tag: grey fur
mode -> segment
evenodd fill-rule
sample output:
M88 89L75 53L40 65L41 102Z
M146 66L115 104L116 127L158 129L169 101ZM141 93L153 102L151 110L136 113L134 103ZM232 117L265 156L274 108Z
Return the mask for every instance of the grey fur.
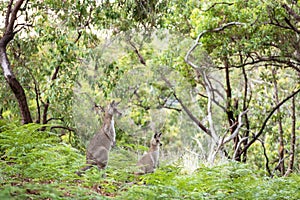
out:
M151 140L150 144L150 148L148 152L138 161L137 166L140 169L136 172L135 173L136 175L140 175L148 173L153 173L156 168L158 167L159 163L159 150L161 145L162 145L160 141L161 133L155 133L155 134Z
M103 111L105 112L104 117L103 124L99 132L92 137L94 138L91 139L87 149L86 156L86 162L88 165L76 173L80 175L85 171L89 169L94 165L96 165L97 166L99 170L106 168L107 165L109 160L109 152L112 146L114 146L116 142L115 139L116 139L116 135L114 125L114 115L117 114L121 115L121 113L116 108L118 104L113 101L107 106L107 108Z

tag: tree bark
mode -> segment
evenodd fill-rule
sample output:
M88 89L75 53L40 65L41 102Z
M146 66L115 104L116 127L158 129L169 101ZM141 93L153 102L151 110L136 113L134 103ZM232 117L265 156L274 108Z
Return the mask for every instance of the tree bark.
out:
M242 70L245 83L244 88L243 108L243 110L247 110L249 104L247 99L248 95L248 80L246 72L245 67L242 67ZM244 146L247 145L250 131L250 124L247 113L245 115L245 123L246 129L243 135L244 138L246 138L243 143ZM242 162L246 163L247 159L247 149L243 154ZM251 94L250 97L251 99Z
M5 78L10 87L14 94L18 102L19 107L23 124L32 123L32 120L27 101L24 89L16 78L11 69L10 65L6 52L5 48L0 45L0 54L1 58L0 60L4 75Z
M294 165L295 152L296 142L296 133L295 135L296 129L296 125L295 102L295 97L293 97L292 100L292 128L291 132L290 149L290 157L287 171L286 172L285 176L287 176L291 173L292 173Z
M236 111L238 106L238 102L236 99L235 106L232 105L232 92L230 78L230 74L229 70L230 66L229 62L227 58L225 58L224 61L225 70L226 82L226 113L228 122L230 129L231 134L233 134L235 131L237 127L237 120L234 115L234 110L232 109L236 109ZM234 138L233 137L234 146L233 148L235 153L236 149L237 151L239 140L239 135L238 135ZM241 157L240 154L235 154L238 155L234 158L233 159L237 161L241 161Z
M241 154L248 150L248 149L254 142L258 140L261 135L262 135L267 124L269 120L277 110L281 106L287 101L292 98L300 92L300 89L298 89L284 99L272 109L272 111L268 114L263 123L260 129L257 134L253 136L253 137L244 147L240 152Z
M3 119L3 108L1 108L0 111L0 119Z
M24 124L31 123L32 121L31 115L29 109L24 89L16 78L11 68L9 60L7 54L6 49L9 42L13 39L16 32L14 32L14 25L17 18L17 14L20 9L22 4L23 4L23 0L18 0L15 4L13 8L13 1L11 0L8 5L7 8L5 19L4 35L0 38L0 63L3 70L4 76L6 80L14 94L18 102L22 119L22 123Z
M279 160L284 160L280 163L279 167L279 170L282 176L285 174L284 156L284 148L283 128L282 126L281 111L279 107L277 110L278 116L279 114L278 121L278 132L279 146L278 150ZM276 69L273 69L272 72L273 76L274 90L275 101L277 105L279 103L278 90L277 81L276 77L277 73Z

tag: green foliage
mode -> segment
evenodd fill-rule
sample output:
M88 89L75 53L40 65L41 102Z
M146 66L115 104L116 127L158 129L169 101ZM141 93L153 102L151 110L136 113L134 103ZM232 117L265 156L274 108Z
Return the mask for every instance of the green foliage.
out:
M1 189L0 196L3 199L11 198L16 199L37 198L47 198L58 199L67 198L71 199L77 196L83 196L83 199L89 199L88 196L84 197L83 195L89 194L96 197L94 193L83 187L78 186L78 179L74 172L78 169L80 161L83 160L83 156L79 154L77 150L66 144L60 141L59 137L53 133L39 130L43 126L35 124L29 124L22 126L16 126L11 123L1 127L2 132L0 134L1 158L0 172L1 176Z
M67 133L60 129L53 131L41 131L42 126L35 124L20 126L12 122L20 118L18 104L3 76L0 77L0 99L2 112L0 123L0 154L1 158L0 185L0 199L102 199L106 196L122 199L299 199L299 178L297 174L287 178L280 178L268 179L265 172L266 158L263 153L263 142L269 159L269 168L274 169L278 162L278 119L282 120L284 135L285 151L289 149L292 129L291 106L290 100L282 106L281 113L275 113L268 122L260 138L261 142L255 142L247 152L247 165L233 163L218 166L212 167L198 166L198 156L206 160L212 148L211 138L198 129L182 108L174 93L201 123L208 127L208 95L200 72L205 71L211 83L211 93L215 98L211 108L216 134L221 137L231 128L225 109L233 111L235 118L245 107L249 110L247 118L250 122L246 128L246 118L238 136L242 139L249 130L249 140L259 131L266 117L276 105L274 81L277 80L279 101L299 87L299 22L282 5L287 4L299 15L299 6L285 0L253 1L235 0L225 2L220 0L130 1L75 1L47 0L45 1L28 1L18 14L20 22L15 28L21 28L7 48L8 55L12 69L25 90L31 112L34 119L40 121L43 113L47 111L46 124L55 119L59 126L76 128L75 132ZM112 150L108 168L100 173L95 166L82 177L78 177L73 173L84 165L83 147L101 126L101 118L93 109L95 103L103 106L112 99L122 100L120 106L124 116L115 120L118 148ZM184 155L183 151L195 150L194 167L198 169L190 175L189 170L172 163L174 158L165 161L169 165L162 165L155 173L137 177L133 175L138 154L148 150L149 139L155 131L163 131L163 153L168 155L177 154ZM189 57L200 68L196 70L186 63L185 57L195 38L204 30L208 31L201 39L197 47ZM299 147L295 152L294 173L299 172ZM209 32L230 22L238 22L243 24ZM233 143L229 142L223 147L231 156L234 152ZM228 81L225 77L224 61L229 64ZM231 97L226 96L228 82L231 84ZM234 99L239 100L236 107L229 105ZM296 131L296 145L300 142L298 129ZM7 1L0 8L5 15ZM144 58L146 65L141 64L139 56ZM163 77L167 78L172 85L167 85ZM100 178L105 173L107 178ZM274 68L277 74L273 75ZM288 164L287 158L283 161Z
M59 137L53 133L39 130L42 126L35 124L29 124L18 127L9 127L9 129L0 133L1 157L6 160L1 164L6 164L5 174L8 176L26 177L30 179L41 181L60 180L64 180L73 176L72 173L62 170L67 166L74 165L74 161L78 159L79 157L77 150L62 142L61 142Z
M259 171L252 170L249 165L245 165L237 163L230 163L225 165L221 165L214 168L202 166L196 171L190 175L181 174L178 170L178 168L167 166L153 174L143 176L144 184L132 187L126 192L121 194L121 196L117 199L200 199L298 199L299 197L297 182L299 180L299 176L293 176L289 178L280 178L270 179L266 177L262 177Z
M42 199L46 198L55 199L106 199L111 196L117 199L299 199L299 176L295 175L285 178L269 178L264 176L264 171L254 170L251 166L234 162L213 167L208 167L204 165L200 165L197 170L192 173L185 173L180 162L161 166L153 173L140 176L133 175L135 168L136 158L132 151L121 147L111 150L109 166L105 171L99 172L95 167L86 172L82 177L78 177L74 172L84 165L84 157L75 149L64 143L53 133L39 130L42 126L34 124L19 126L9 124L1 127L0 140L1 151L0 174L0 199ZM105 178L101 177L105 173Z

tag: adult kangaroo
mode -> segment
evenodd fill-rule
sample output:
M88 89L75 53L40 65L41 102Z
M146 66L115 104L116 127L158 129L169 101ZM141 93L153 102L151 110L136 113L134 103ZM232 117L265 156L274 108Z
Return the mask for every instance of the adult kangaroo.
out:
M94 165L96 165L100 171L105 168L106 168L109 158L109 152L112 146L114 146L116 142L115 139L116 139L116 135L114 125L114 115L121 115L121 114L117 109L117 105L120 104L113 101L104 109L104 117L102 126L99 132L92 137L94 138L91 139L87 148L86 155L86 163L89 165L76 172L79 176L85 171L89 169Z

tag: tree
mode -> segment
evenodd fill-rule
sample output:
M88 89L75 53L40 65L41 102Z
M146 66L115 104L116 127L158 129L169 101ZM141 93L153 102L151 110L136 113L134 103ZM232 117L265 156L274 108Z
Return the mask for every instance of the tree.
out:
M289 94L279 102L278 96L277 85L275 85L275 95L277 93L277 100L273 100L269 103L275 105L268 114L267 111L265 119L259 119L263 123L251 140L248 132L259 127L251 127L251 118L256 114L252 112L252 117L250 118L248 114L244 114L244 119L247 128L244 133L235 135L237 129L237 125L242 123L237 120L238 112L243 113L249 109L254 109L253 105L253 94L248 86L251 84L251 71L258 69L258 72L268 74L274 66L279 69L286 67L285 72L289 74L294 71L298 72L300 64L295 57L298 51L295 47L297 42L295 39L298 35L295 23L297 23L295 12L289 10L290 6L279 2L265 3L258 1L246 2L248 1L238 1L234 3L216 2L203 3L202 8L195 8L192 15L192 23L195 27L195 32L199 32L195 40L195 44L191 47L186 56L187 63L199 74L208 89L207 96L213 98L212 102L217 106L223 109L228 121L228 128L231 134L229 138L234 139L234 160L246 160L246 154L250 146L262 136L264 132L268 122L276 111L280 111L280 107L299 92L299 89L289 85ZM222 92L209 84L214 81L213 75L207 76L213 70L217 70L224 71L225 75L224 83L220 83L225 89L225 95L224 103L220 103L216 97ZM242 73L244 77L244 95L241 104L238 100L242 93L238 92L238 87L233 88L233 80L232 76L237 69L242 69ZM212 62L210 66L193 56L196 48L200 48L207 52ZM283 161L284 157L283 131L279 126L280 155L281 173L284 174ZM295 83L297 79L298 73L293 73ZM261 66L265 66L267 71L257 68ZM224 142L224 137L220 141L216 143L220 145ZM214 129L212 122L209 129ZM245 67L253 69L245 71ZM236 98L232 95L237 93ZM241 110L239 104L243 105ZM285 44L280 42L285 40ZM201 64L195 64L197 62Z
M51 128L56 129L63 135L67 129L72 137L74 131L84 140L88 139L99 123L92 108L112 99L122 99L122 103L127 115L120 119L120 131L124 132L122 141L137 144L146 139L147 133L158 129L166 132L167 147L176 151L184 147L186 152L196 149L194 153L203 159L215 162L219 159L231 159L243 162L252 162L260 166L265 165L270 175L274 173L270 168L279 169L281 176L285 174L285 165L289 173L297 164L297 157L290 157L290 163L286 159L289 154L287 146L291 145L290 152L298 152L292 148L297 141L289 128L296 119L299 106L292 106L292 99L297 98L299 87L299 6L291 1L246 1L238 0L233 2L211 1L103 1L52 1L11 1L0 8L7 13L5 27L1 41L1 65L5 79L17 98L24 123L34 122L45 124L55 121L56 125ZM8 109L14 118L18 113L11 93L3 94L7 84L1 84L0 99L4 101L2 115L5 119ZM143 139L137 141L132 138L133 135Z
M22 118L22 123L25 124L33 122L31 116L29 109L25 92L23 88L15 76L11 68L10 62L7 55L7 46L12 39L13 39L16 34L22 30L18 24L16 26L17 15L24 1L20 0L13 4L13 1L11 0L7 7L5 19L5 24L4 28L3 35L0 40L0 48L1 64L3 71L4 76L12 91L17 99Z

